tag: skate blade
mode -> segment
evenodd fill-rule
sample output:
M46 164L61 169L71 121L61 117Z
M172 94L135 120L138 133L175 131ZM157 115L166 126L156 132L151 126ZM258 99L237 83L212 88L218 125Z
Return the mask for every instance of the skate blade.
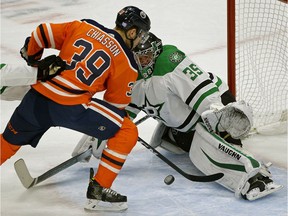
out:
M89 199L88 200L88 201L84 208L85 210L90 211L104 211L117 212L121 212L127 210L128 208L127 202L104 202L99 200Z
M281 185L277 185L272 188L273 189L266 190L262 192L257 194L253 194L253 193L249 195L248 193L246 196L246 198L250 201L252 201L266 196L270 194L278 191L284 187Z

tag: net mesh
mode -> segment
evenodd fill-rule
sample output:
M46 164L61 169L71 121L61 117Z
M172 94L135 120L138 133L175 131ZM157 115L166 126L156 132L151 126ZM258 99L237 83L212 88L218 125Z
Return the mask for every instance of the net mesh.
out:
M288 76L287 45L288 41L287 26L288 21L287 17L288 11L287 4L276 0L236 0L236 82L236 91L237 99L243 99L248 102L253 107L254 117L254 127L259 127L275 123L281 121L287 121L287 97Z

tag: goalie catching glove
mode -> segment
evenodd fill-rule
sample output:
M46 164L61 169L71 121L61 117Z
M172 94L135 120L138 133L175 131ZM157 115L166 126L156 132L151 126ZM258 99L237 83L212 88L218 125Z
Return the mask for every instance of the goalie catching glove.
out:
M216 132L216 133L225 131L229 133L233 139L239 139L247 135L251 129L253 122L253 116L252 108L246 102L242 101L237 101L239 102L234 102L229 104L225 106L221 105L212 105L209 110L203 112L201 116L204 123L207 128L210 132Z

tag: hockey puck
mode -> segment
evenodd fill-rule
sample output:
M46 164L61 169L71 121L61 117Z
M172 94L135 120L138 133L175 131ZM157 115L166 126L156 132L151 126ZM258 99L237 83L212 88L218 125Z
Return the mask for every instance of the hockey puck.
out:
M173 175L169 175L165 177L164 181L166 185L169 185L173 183L175 179Z

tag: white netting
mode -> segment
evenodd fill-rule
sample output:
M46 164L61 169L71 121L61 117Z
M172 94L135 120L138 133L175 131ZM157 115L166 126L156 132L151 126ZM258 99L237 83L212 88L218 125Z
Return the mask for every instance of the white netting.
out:
M274 125L279 123L283 126L283 122L287 121L287 108L288 64L287 57L288 53L287 46L288 41L287 26L288 20L287 16L288 12L288 4L275 0L236 0L236 91L237 99L243 99L248 102L253 107L254 115L254 127L265 127L270 124ZM284 122L284 132L287 126Z

